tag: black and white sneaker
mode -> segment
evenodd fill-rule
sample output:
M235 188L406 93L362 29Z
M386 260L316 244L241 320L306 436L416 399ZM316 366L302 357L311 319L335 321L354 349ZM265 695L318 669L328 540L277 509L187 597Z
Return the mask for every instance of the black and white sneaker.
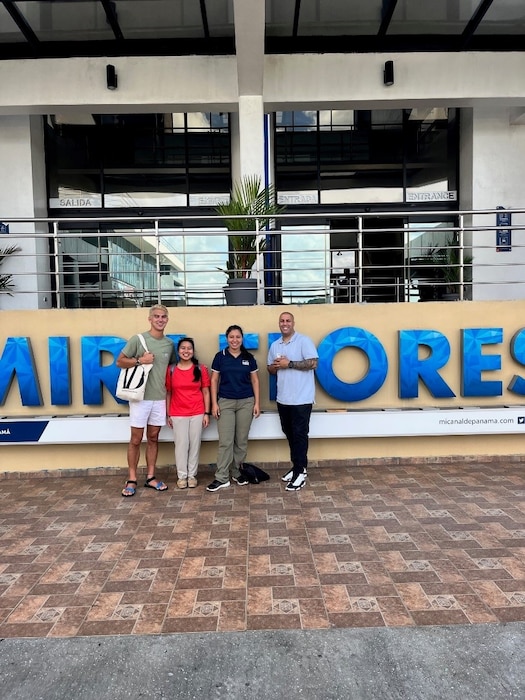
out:
M249 484L249 483L248 479L241 474L237 477L232 477L232 480L238 484L238 485L243 486Z
M208 491L214 492L222 488L226 488L230 486L230 481L224 482L224 483L217 480L215 480L205 488Z
M297 491L304 487L307 479L307 474L304 472L288 482L285 489L287 491Z
M293 468L281 477L281 480L284 482L289 482L292 480L293 476ZM303 472L306 476L306 470L305 470Z

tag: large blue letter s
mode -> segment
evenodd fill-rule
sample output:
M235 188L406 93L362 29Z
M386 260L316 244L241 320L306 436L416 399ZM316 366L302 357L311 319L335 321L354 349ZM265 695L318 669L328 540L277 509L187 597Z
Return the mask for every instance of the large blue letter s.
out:
M511 347L510 349L512 358L518 363L525 366L525 329L523 327L515 333L511 341ZM525 395L525 379L518 375L513 375L508 387L509 390L519 395Z

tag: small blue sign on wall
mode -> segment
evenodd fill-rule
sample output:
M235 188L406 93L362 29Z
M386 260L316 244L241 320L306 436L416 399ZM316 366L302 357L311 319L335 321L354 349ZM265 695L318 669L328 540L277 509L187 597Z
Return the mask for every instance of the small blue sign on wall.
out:
M9 234L9 225L4 223L0 222L0 234Z
M502 228L496 231L496 252L508 252L512 250L511 239L511 229ZM511 227L512 217L510 211L505 211L503 207L498 206L497 209L502 211L498 212L496 216L496 225L499 227Z

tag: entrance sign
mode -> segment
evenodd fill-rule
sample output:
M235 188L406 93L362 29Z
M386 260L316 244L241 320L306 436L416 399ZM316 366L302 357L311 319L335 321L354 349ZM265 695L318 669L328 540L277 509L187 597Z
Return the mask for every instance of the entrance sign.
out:
M413 191L407 190L407 201L426 201L424 202L433 201L457 201L457 191L423 191L417 190Z

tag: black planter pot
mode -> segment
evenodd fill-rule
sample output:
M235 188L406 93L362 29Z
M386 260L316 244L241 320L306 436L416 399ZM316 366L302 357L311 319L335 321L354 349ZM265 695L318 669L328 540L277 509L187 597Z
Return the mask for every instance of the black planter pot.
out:
M235 279L229 279L227 285L223 288L225 295L227 305L234 305L238 306L253 305L257 305L257 280L255 279L233 278Z

